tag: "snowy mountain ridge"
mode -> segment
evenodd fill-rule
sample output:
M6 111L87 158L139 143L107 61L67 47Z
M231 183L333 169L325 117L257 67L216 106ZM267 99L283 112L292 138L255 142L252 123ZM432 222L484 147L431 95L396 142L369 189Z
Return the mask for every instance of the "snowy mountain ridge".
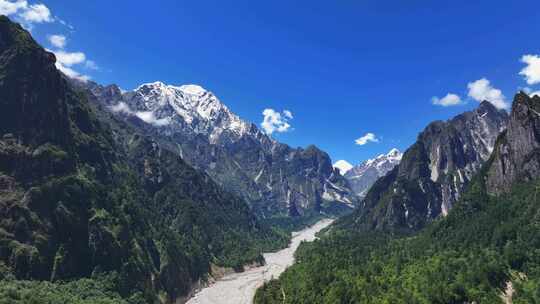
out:
M354 192L362 198L377 179L385 175L401 162L403 154L396 148L390 150L387 154L380 154L375 158L367 160L347 171L344 175L349 181Z
M292 148L275 140L252 123L243 120L235 114L212 93L199 85L187 85L177 86L156 82L143 84L131 91L123 92L116 85L104 86L89 82L81 85L95 96L99 102L120 118L136 124L142 131L153 136L170 149L174 151L192 166L208 174L217 182L228 190L245 198L257 212L265 216L272 216L277 214L295 216L317 212L340 212L351 208L356 205L358 199L349 186L347 180L334 169L328 154L314 146L303 148Z

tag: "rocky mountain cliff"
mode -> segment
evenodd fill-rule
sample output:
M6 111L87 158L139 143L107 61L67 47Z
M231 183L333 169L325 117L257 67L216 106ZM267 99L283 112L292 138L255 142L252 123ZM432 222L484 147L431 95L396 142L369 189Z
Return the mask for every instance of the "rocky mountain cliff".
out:
M214 94L196 85L173 86L156 82L142 85L130 92L122 92L115 86L103 87L92 82L84 85L97 97L99 101L119 117L131 121L138 120L140 128L186 160L190 165L209 174L216 181L230 191L242 196L249 202L255 211L263 216L287 215L294 216L325 212L338 212L349 209L357 203L357 198L349 187L348 182L333 167L328 155L314 146L294 149L269 137L254 125L241 119L227 108Z
M416 230L440 215L446 215L460 196L475 174L489 158L494 148L497 137L506 127L508 116L506 112L497 110L490 102L482 102L477 109L459 115L448 121L436 121L427 126L415 142L404 154L400 164L387 175L379 179L368 192L361 207L352 215L342 220L340 224L358 226L367 229L396 230Z
M367 194L367 192L371 187L379 178L384 176L400 163L403 155L398 149L392 149L389 153L380 155L373 159L367 160L347 171L344 175L349 182L353 191L362 198Z
M540 96L529 97L526 93L519 93L515 97L507 129L499 138L491 160L491 164L487 173L486 188L489 194L501 194L509 191L514 183L518 181L523 182L530 181L540 177Z
M0 17L0 280L70 281L85 278L107 283L108 292L115 292L135 303L175 302L178 297L186 295L195 283L210 271L211 264L234 267L261 260L261 252L287 244L287 238L260 224L244 200L225 191L208 176L193 169L177 155L141 133L128 122L118 120L87 98L94 98L74 89L55 66L55 56L37 45L28 32L5 17ZM118 93L112 90L102 94Z

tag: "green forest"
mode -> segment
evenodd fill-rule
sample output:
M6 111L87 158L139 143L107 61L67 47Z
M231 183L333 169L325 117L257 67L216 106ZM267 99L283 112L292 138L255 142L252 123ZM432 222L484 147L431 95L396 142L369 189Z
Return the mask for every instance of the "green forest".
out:
M499 197L488 196L478 178L463 198L447 217L432 224L418 234L408 235L391 235L383 233L339 229L327 231L321 240L308 244L303 244L297 252L297 263L286 271L279 279L270 282L257 291L255 300L256 304L289 303L489 303L503 303L502 296L506 290L508 282L512 282L514 293L512 299L514 303L540 303L540 181L515 186L510 194Z

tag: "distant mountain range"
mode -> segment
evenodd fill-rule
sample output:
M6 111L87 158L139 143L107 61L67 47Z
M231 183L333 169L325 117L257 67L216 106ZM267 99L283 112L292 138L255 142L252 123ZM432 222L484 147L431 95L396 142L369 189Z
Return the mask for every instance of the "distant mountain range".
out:
M159 82L144 84L132 91L122 92L116 85L102 86L91 82L77 84L87 89L104 106L112 113L125 120L137 123L140 128L173 151L197 169L206 172L217 182L232 192L243 197L259 215L266 217L277 216L297 216L315 214L320 212L333 213L345 212L355 206L359 201L347 182L332 166L330 156L314 146L295 149L278 142L260 130L255 124L244 121L231 111L212 93L196 85L172 86Z
M366 193L379 177L384 176L400 163L403 155L398 149L393 149L386 154L382 154L373 159L369 159L354 167L345 174L345 176L349 181L353 190L361 197L365 197Z
M358 165L353 166L345 160L341 160L335 163L334 167L340 170L340 172L348 181L353 191L361 198L365 197L366 193L377 180L379 178L386 175L390 171L400 162L403 155L398 149L392 149L386 154L382 154L373 159L371 159L364 161Z

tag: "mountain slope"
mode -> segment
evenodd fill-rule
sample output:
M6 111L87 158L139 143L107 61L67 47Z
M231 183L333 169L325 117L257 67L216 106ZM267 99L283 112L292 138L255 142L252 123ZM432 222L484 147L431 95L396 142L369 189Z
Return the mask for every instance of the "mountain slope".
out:
M512 112L508 128L499 141L494 154L492 165L488 174L487 187L489 193L500 194L509 191L512 184L517 181L530 181L540 176L540 97L537 95L531 98L526 93L519 93L516 97L512 108Z
M492 156L472 179L468 188L461 196L447 216L435 221L413 236L398 236L378 231L359 231L345 227L334 226L319 242L302 246L297 255L298 263L289 269L277 280L265 285L257 294L255 304L290 303L509 303L540 303L540 198L537 194L540 185L540 172L531 169L535 168L535 148L540 142L535 134L540 118L536 113L540 98L530 98L521 92L515 98L507 130L498 137ZM495 190L492 183L502 181L503 191ZM500 171L502 165L513 170ZM533 146L523 148L525 141Z
M137 131L130 123L117 120L88 100L88 96L71 88L67 80L55 67L55 56L41 48L26 31L5 17L0 17L0 274L1 286L18 286L24 288L30 284L16 280L41 280L55 282L88 278L71 284L67 289L104 284L106 289L134 302L173 302L190 291L193 285L210 271L211 264L240 268L245 263L262 260L261 251L287 244L287 239L259 223L243 200L225 191L208 176L193 169L179 157ZM28 302L32 292L1 288L1 298Z
M379 178L384 176L400 163L403 155L398 149L393 149L386 154L387 155L382 154L373 159L366 160L359 165L355 166L344 174L345 177L349 182L353 191L361 197L365 197L366 193L370 188Z
M92 83L85 85L100 101L119 117L128 120L140 119L140 128L177 153L195 168L206 172L227 189L245 198L257 213L266 217L287 215L291 216L316 214L321 211L330 212L349 209L357 203L357 199L350 189L347 182L332 166L329 156L314 146L293 149L276 141L259 130L254 124L243 121L220 102L214 94L196 85L172 86L157 82L142 85L133 91L123 93L114 86L105 87Z
M353 214L338 221L338 225L351 226L364 229L393 230L417 230L440 215L446 215L460 197L475 174L488 159L494 147L497 136L506 126L508 115L503 111L499 111L490 102L483 102L476 110L461 114L446 122L438 121L432 123L419 135L417 141L404 154L400 164L387 175L379 179L368 192L361 207Z

